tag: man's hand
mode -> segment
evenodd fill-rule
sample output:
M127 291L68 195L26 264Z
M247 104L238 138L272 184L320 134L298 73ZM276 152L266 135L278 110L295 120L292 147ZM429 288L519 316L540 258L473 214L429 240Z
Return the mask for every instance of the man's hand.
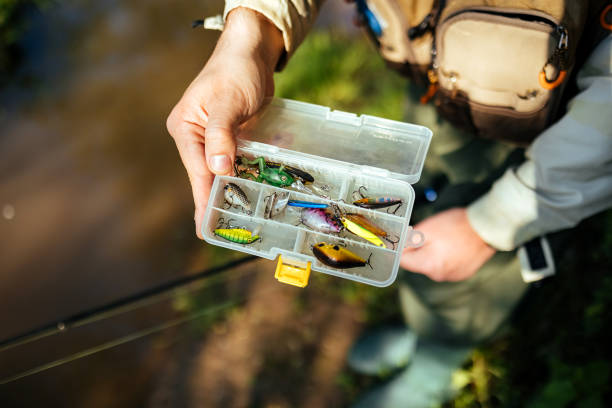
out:
M244 8L237 8L228 15L225 28L212 55L202 70L188 88L167 119L167 127L176 144L191 183L195 206L196 235L201 238L200 227L215 173L221 175L230 174L235 156L234 130L243 122L256 113L261 106L265 97L273 95L273 71L284 48L281 32L269 21L257 12Z
M493 256L496 250L487 245L470 226L465 208L454 208L440 213L428 218L416 225L415 229L424 233L426 240L424 246L416 249L404 249L400 265L410 271L423 274L435 281L461 281L470 277L488 260Z

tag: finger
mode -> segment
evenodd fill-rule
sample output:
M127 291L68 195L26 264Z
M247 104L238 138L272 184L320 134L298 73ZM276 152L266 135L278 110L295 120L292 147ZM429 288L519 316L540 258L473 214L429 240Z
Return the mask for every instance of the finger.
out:
M235 150L236 148L233 131L239 124L241 116L238 107L231 105L225 105L215 104L208 109L208 121L205 132L206 154L206 161L211 172L220 175L225 175L230 174L235 156Z
M205 209L208 202L210 192L214 177L208 168L205 161L205 147L203 143L203 138L199 135L205 133L201 127L198 131L195 126L189 126L190 130L185 130L182 136L175 139L181 159L187 171L192 190L195 208L194 218L196 226L196 233L199 238L202 238L201 227Z
M423 247L419 248L405 248L402 254L401 265L403 268L415 273L428 274L431 261L430 257L431 255L427 243Z

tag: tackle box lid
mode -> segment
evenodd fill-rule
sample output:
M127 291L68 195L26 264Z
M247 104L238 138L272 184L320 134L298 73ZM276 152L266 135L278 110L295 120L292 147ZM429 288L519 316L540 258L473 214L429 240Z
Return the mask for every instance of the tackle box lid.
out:
M361 115L335 110L319 105L279 98L271 98L266 105L257 115L242 126L239 136L239 143L243 145L257 147L270 153L298 153L304 158L313 157L326 159L340 169L345 168L355 172L381 177L389 177L413 184L419 180L432 134L431 130L423 126L400 122L367 115Z

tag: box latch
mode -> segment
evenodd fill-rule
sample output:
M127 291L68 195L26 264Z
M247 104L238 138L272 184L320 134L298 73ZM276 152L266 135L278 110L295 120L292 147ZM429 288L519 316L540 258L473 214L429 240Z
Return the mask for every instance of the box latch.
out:
M311 266L311 262L288 259L283 259L281 254L279 256L277 267L275 273L275 278L280 282L300 287L304 287L307 286L310 274Z

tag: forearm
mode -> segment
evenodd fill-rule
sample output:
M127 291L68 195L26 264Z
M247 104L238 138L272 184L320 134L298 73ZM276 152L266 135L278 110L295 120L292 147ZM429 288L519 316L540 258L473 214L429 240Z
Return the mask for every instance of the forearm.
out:
M253 58L274 69L280 57L284 50L283 40L281 31L269 20L265 16L258 12L248 8L238 7L230 11L226 17L226 25L216 47L212 57L233 50L241 53L240 57L249 58ZM241 43L239 48L234 45Z
M257 12L273 23L282 34L282 42L285 53L283 60L286 60L287 56L291 55L302 41L310 29L315 20L323 0L226 0L224 15L225 19L231 12L237 8L247 8Z

